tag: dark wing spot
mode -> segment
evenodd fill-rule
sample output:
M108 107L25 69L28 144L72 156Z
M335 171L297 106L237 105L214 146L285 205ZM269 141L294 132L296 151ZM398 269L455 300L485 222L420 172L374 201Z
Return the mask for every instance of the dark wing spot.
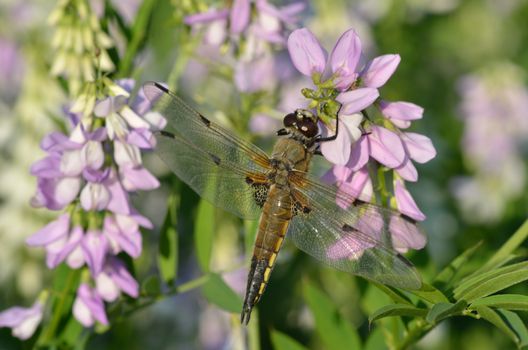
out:
M221 161L221 159L217 156L211 153L209 153L209 155L213 161L216 165L220 165Z
M254 198L258 206L261 207L263 206L267 199L269 190L269 186L265 184L254 184L252 185L254 192Z
M211 123L209 119L208 119L202 115L200 113L200 118L203 123L208 127L209 127Z
M293 216L295 216L302 213L303 214L308 214L311 212L311 208L307 207L309 206L304 206L301 202L297 201L295 201L293 207Z
M346 232L356 232L359 231L355 228L347 224L344 224L342 228L343 231Z
M397 254L396 257L406 265L409 267L413 267L413 264L406 258L402 255L401 254Z
M245 181L247 184L251 185L255 182L254 181L251 177L247 176L246 175Z
M163 85L156 82L153 84L159 89L166 93L169 93L169 90L164 86Z
M355 206L367 204L368 203L364 201L356 198L352 204Z
M175 135L171 133L166 131L160 130L159 133L160 135L171 138L175 138Z
M416 221L410 217L404 214L400 214L401 217L408 222L410 222L412 224L416 224Z

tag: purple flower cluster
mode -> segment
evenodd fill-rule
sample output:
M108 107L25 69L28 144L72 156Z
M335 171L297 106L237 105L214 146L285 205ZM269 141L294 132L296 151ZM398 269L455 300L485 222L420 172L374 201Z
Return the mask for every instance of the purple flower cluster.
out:
M196 14L188 16L184 20L186 24L195 27L201 27L205 29L204 42L210 45L217 46L222 44L229 38L236 41L242 34L251 37L275 44L285 44L286 40L286 33L285 29L298 21L297 16L305 7L304 3L298 2L279 8L271 4L266 0L234 0L229 8L211 9L206 12ZM254 17L252 14L252 5L256 11Z
M315 108L322 122L325 135L333 135L335 131L335 115L321 114L321 106L338 105L339 134L335 141L321 143L321 153L333 164L333 168L324 176L325 180L337 184L341 190L365 201L371 201L373 194L373 188L368 166L375 160L378 164L393 170L393 183L394 195L398 210L402 213L417 221L425 220L425 216L420 210L406 188L404 181L417 181L418 173L412 162L424 163L435 157L436 152L430 139L420 134L402 131L410 126L412 120L422 119L423 108L409 102L392 102L380 99L379 88L385 84L395 71L400 61L400 55L390 54L377 57L363 65L360 64L362 53L361 41L354 30L349 30L340 37L329 56L314 35L306 27L293 31L288 40L288 49L294 65L301 74L311 77L317 90L306 89L305 96L312 99L310 106ZM373 105L383 117L375 119L366 118L366 109Z
M134 85L134 80L125 79L110 87L111 95L97 102L94 111L95 117L81 119L80 115L70 114L70 119L73 129L69 135L54 131L43 139L40 147L49 154L31 167L31 173L37 177L38 188L32 202L34 206L57 210L67 209L60 216L27 239L27 244L31 246L43 246L46 250L47 267L54 268L64 261L72 270L87 266L92 280L84 280L79 287L73 309L73 314L80 323L87 327L92 326L95 321L108 325L103 301L111 302L116 300L122 292L133 297L138 297L138 284L116 255L123 252L134 258L141 254L142 242L140 227L152 228L152 223L135 210L130 201L130 193L140 190L149 190L159 187L159 182L142 164L141 152L155 148L155 140L151 130L164 128L165 121L158 113L149 113L150 105L141 89L133 102L128 99Z
M217 9L213 8L205 12L187 16L184 20L186 24L191 26L195 32L204 32L203 45L198 49L200 55L210 57L211 61L232 67L235 86L240 93L253 93L259 91L274 91L278 80L288 79L292 70L286 56L282 57L278 52L284 49L289 31L297 25L298 15L305 7L304 2L296 2L279 8L271 4L266 0L234 0L228 8ZM225 43L227 50L218 50Z
M528 89L522 78L527 70L509 63L492 63L484 71L465 76L458 82L461 97L460 114L464 127L461 148L466 165L472 176L458 176L451 183L452 191L463 213L470 222L491 223L500 219L510 203L523 194L527 179L526 172L526 141L528 137Z

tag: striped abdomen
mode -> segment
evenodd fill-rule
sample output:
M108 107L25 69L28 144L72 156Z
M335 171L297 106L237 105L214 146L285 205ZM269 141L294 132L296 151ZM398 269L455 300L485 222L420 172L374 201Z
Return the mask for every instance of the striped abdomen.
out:
M261 215L253 253L251 267L249 272L245 298L241 316L241 322L248 324L252 308L258 302L266 287L278 253L281 247L287 231L288 225L292 217L292 201L288 190L273 185L270 188L267 199L263 206L263 211Z

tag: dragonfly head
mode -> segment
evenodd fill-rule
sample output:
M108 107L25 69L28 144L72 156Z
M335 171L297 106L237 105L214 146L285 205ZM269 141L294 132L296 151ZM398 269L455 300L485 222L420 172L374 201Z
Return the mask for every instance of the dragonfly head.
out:
M294 135L299 133L307 139L312 139L318 134L319 130L317 122L317 118L311 111L303 109L296 109L295 112L288 114L284 117L283 121L285 128L289 133Z

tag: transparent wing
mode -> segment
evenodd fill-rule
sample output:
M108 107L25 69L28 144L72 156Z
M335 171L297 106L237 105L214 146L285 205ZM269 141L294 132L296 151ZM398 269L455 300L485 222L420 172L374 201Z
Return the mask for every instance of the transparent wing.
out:
M422 248L425 243L425 237L413 221L394 211L356 200L351 196L338 190L337 188L325 185L309 175L294 171L290 175L293 196L302 209L293 218L289 227L288 236L300 249L333 267L384 284L405 289L420 289L421 279L411 263L397 252L411 248Z
M202 197L214 204L242 218L255 219L260 215L260 208L267 193L267 179L265 175L269 161L267 155L256 146L237 137L204 117L187 105L183 101L160 85L156 83L149 83L144 86L144 90L147 96L154 104L154 108L160 112L168 121L167 127L162 131L157 133L157 143L156 152L172 171Z

